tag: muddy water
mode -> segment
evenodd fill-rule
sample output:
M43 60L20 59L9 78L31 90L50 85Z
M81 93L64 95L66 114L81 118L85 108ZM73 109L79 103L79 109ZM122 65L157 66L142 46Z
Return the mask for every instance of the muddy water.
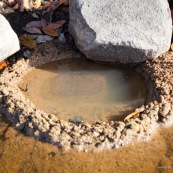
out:
M103 173L107 172L112 173L122 173L126 172L133 173L139 172L152 173L156 172L161 173L168 173L173 171L173 126L168 128L162 129L155 133L151 141L145 142L141 142L133 143L125 147L118 149L107 150L99 152L80 153L73 151L62 151L58 150L55 146L45 143L38 141L30 137L24 136L22 133L15 130L8 124L8 122L1 118L0 121L0 172L3 173L71 173L86 173L90 172L95 173Z
M28 91L23 93L38 107L43 110L47 113L52 113L58 116L67 120L71 118L74 119L92 122L97 121L119 120L120 119L135 109L135 108L144 103L146 92L145 84L141 76L132 69L119 68L112 66L103 65L92 63L88 61L84 61L75 59L69 60L63 60L59 61L51 62L31 71L24 77L22 83L21 81L20 87L25 90L26 85L28 85Z

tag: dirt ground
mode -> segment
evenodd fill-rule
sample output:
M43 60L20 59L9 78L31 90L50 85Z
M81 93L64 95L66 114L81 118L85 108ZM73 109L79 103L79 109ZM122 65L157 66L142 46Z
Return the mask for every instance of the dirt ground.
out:
M60 151L57 147L50 144L41 142L34 139L30 137L24 135L20 132L16 131L5 119L1 117L0 120L0 164L1 162L0 171L2 173L69 173L86 173L90 172L97 173L103 173L107 172L112 173L122 173L127 172L132 173L136 172L147 173L171 173L173 168L173 146L172 142L173 136L173 127L162 129L155 133L150 141L146 142L131 143L130 145L118 149L101 151L102 152L89 152L87 153L71 151Z

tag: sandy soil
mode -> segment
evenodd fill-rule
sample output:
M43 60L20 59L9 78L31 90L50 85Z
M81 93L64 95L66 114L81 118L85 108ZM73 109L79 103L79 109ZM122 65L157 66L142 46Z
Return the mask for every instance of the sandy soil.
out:
M172 70L173 60L172 53L167 53L151 61L147 61L136 68L137 71L144 76L149 90L148 96L146 104L137 109L138 117L137 117L126 122L119 122L115 121L107 122L97 122L93 124L85 123L77 124L57 119L57 118L54 114L49 115L38 109L22 94L21 90L18 86L22 76L26 74L26 72L32 69L32 67L36 67L50 61L67 58L81 58L82 55L77 51L72 48L66 49L64 50L61 46L58 41L54 41L40 45L35 51L30 59L26 61L23 59L20 60L10 68L5 71L1 76L0 81L0 88L1 92L0 99L1 104L0 106L0 110L5 113L16 128L21 130L27 134L40 140L49 142L61 148L66 149L73 148L79 151L86 151L94 149L115 148L126 144L133 140L147 140L153 131L160 126L167 125L171 125L173 121L172 100Z
M0 171L2 173L43 173L75 173L73 172L82 173L86 173L90 172L97 173L103 173L107 172L112 173L122 173L127 172L132 173L136 172L147 173L171 173L173 168L172 166L173 158L173 147L172 143L173 135L173 127L162 129L153 134L150 141L146 142L134 142L127 146L118 149L108 150L103 150L99 152L89 152L87 153L71 151L60 151L57 147L50 144L41 142L34 139L35 138L28 137L17 131L3 119L3 121L0 117L0 164L1 162Z

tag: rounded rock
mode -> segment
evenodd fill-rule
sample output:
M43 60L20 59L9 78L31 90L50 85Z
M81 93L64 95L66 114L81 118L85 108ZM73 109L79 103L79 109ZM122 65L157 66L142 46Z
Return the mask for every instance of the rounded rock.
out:
M76 44L80 51L84 53L87 58L98 61L113 62L123 64L136 63L145 61L145 60L154 58L165 52L169 49L171 41L172 29L172 24L169 6L167 0L143 0L139 2L138 0L115 0L102 0L98 1L88 0L70 0L70 18L69 29L75 40Z

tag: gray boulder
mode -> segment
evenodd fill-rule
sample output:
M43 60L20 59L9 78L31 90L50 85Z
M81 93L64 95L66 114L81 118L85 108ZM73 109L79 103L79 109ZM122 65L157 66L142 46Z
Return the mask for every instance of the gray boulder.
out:
M18 37L17 36L11 27L8 21L6 20L4 16L0 14L0 61L1 61L5 59L16 52L20 49Z
M123 64L132 64L145 61L145 60L154 58L168 50L170 47L172 31L172 25L169 6L167 0L98 0L70 0L70 17L69 30L73 36L75 40L76 44L80 51L84 53L88 59L92 59L98 61L102 61L113 62Z

